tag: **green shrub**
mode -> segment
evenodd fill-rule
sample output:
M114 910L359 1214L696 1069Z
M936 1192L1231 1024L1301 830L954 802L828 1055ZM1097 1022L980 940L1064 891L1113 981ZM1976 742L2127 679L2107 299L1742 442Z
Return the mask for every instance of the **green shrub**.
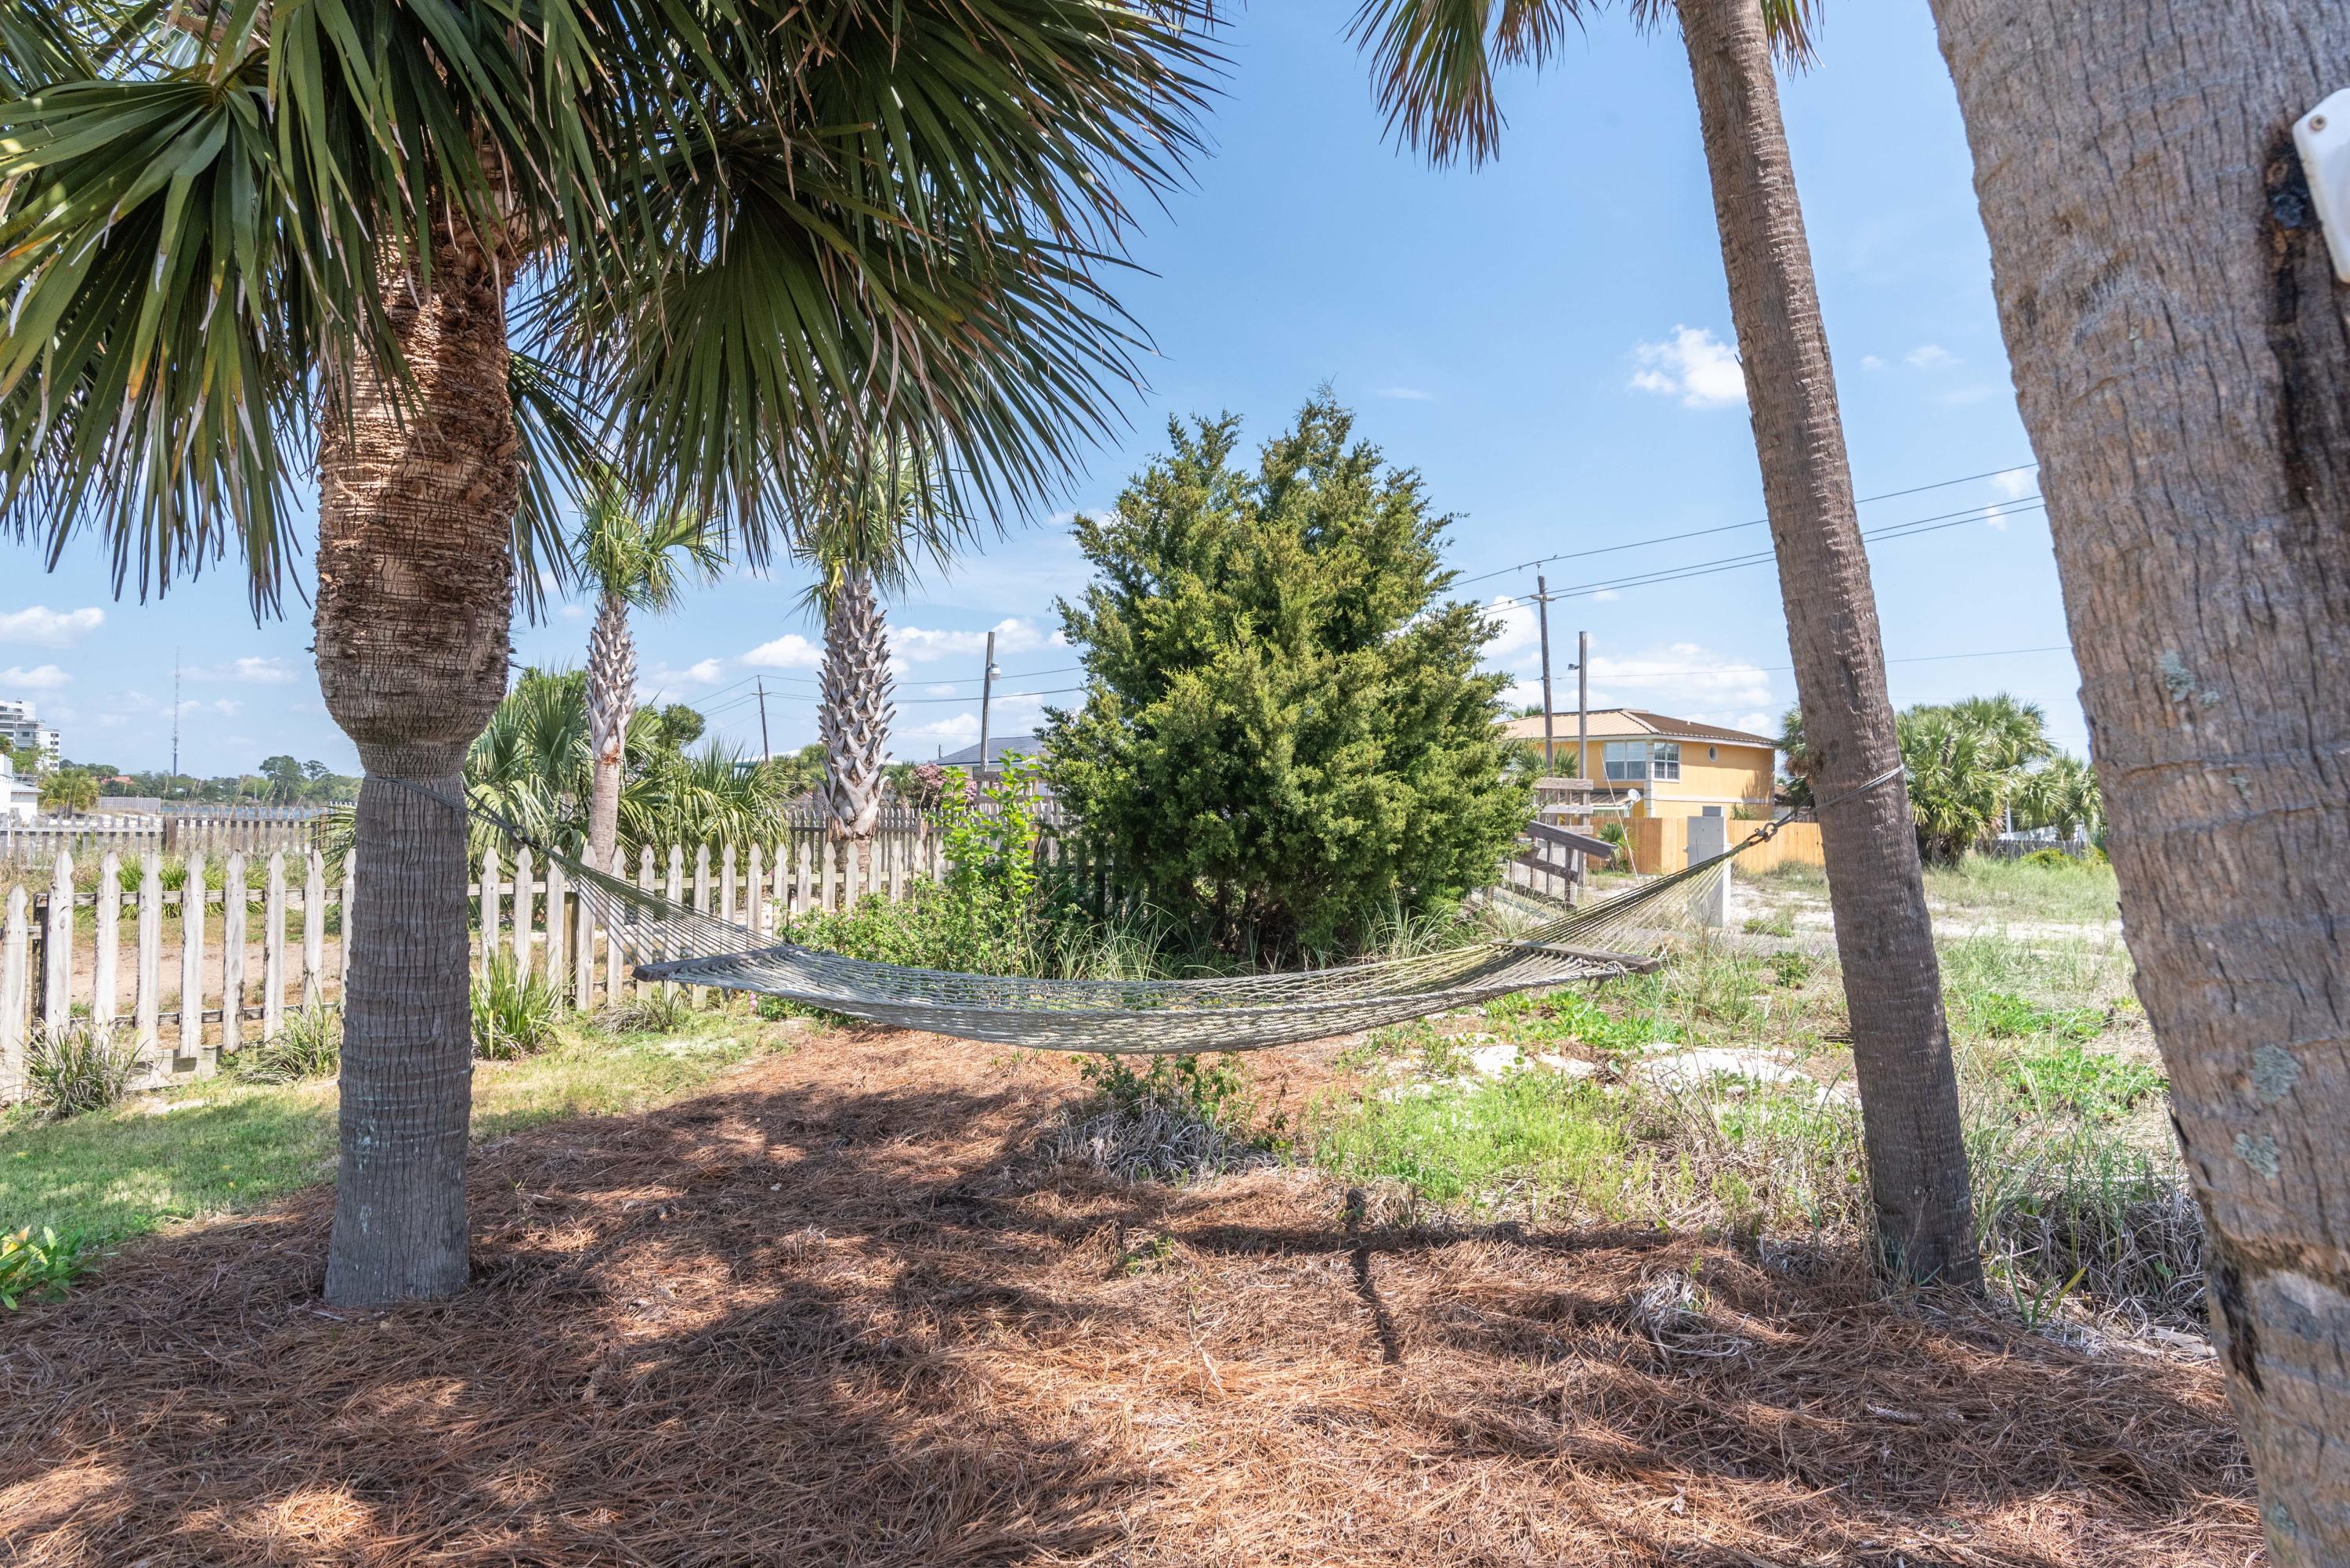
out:
M1504 775L1509 748L1495 723L1504 677L1478 669L1496 625L1473 603L1451 602L1440 552L1448 520L1433 513L1419 479L1352 438L1352 416L1323 393L1307 403L1291 431L1267 442L1253 472L1235 463L1237 418L1170 425L1171 452L1130 482L1110 517L1079 517L1076 537L1097 573L1080 603L1060 605L1067 638L1086 649L1087 701L1049 728L1045 753L1055 790L1145 901L1226 951L1274 958L1358 950L1387 913L1440 914L1491 879L1531 808L1527 786Z
M2077 1040L2067 1040L2042 1050L2018 1054L2010 1061L2005 1077L2011 1086L2032 1101L2040 1112L2061 1111L2090 1122L2116 1119L2152 1095L2168 1091L2168 1077L2157 1067L2090 1050Z
M1814 970L1814 961L1808 954L1799 950L1773 954L1769 961L1775 983L1783 988L1800 987L1810 979Z
M25 1066L30 1098L54 1120L115 1105L129 1094L139 1075L138 1043L122 1030L78 1019L58 1029L42 1032L27 1047Z
M280 1084L335 1075L338 1070L343 1022L340 1008L323 1004L299 1009L286 1015L278 1033L236 1052L230 1069L239 1077L256 1084Z
M52 1298L61 1294L88 1266L78 1232L61 1237L46 1226L36 1240L28 1228L0 1235L0 1307L14 1312L25 1299Z
M539 974L519 977L510 958L493 958L484 975L475 978L471 992L474 1054L483 1059L504 1060L538 1054L553 1041L555 1022L562 1011L562 996Z

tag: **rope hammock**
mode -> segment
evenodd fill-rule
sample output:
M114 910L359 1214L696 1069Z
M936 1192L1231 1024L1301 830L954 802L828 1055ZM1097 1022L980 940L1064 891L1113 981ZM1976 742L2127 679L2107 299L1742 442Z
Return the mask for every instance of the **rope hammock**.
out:
M1672 935L1689 929L1736 854L1773 836L1786 818L1773 819L1725 852L1506 937L1423 954L1285 972L1192 980L1065 980L973 974L863 961L772 939L674 902L546 846L495 813L393 780L488 823L564 867L584 908L630 960L636 979L768 995L876 1023L1029 1048L1116 1054L1181 1054L1250 1050L1351 1033L1476 1004L1523 990L1606 980L1659 968Z

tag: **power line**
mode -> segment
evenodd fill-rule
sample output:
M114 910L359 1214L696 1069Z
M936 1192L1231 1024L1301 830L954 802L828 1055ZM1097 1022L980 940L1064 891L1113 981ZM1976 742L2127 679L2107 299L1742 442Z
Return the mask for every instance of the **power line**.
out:
M1565 552L1454 580L1456 587L1515 574L1551 563L1719 534L1768 524L1767 517L1663 535L1659 535L1574 552ZM2024 463L1855 499L1856 506L1983 480L2035 467L2035 463Z
M1747 555L1721 558L1612 579L1597 580L1549 593L1552 600L1586 597L1627 587L1651 586L1775 562L1775 552L1762 551ZM1943 514L1862 531L1863 539L1887 539L1912 536L1991 519L1987 514L1996 505L1999 517L2035 509L2043 504L2034 496L2012 503L2002 502L1970 509L1963 514Z
M1696 667L1666 670L1631 671L1603 676L1608 682L1664 680L1695 676L1790 672L1794 665L1763 667ZM2050 645L2042 647L1951 653L1889 659L1883 661L1887 664L1955 660L2071 651L2070 645Z

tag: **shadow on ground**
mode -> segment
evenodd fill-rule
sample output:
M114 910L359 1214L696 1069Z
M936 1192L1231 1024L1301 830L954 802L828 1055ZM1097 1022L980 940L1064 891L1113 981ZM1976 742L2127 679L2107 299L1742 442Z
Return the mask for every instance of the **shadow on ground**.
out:
M2248 1479L2214 1373L2147 1358L2083 1356L1930 1303L1878 1302L1841 1273L1806 1282L1690 1236L1498 1230L1399 1231L1311 1173L1265 1172L1186 1189L1123 1186L1028 1153L1069 1092L1065 1068L921 1036L876 1034L754 1064L702 1096L643 1116L563 1122L485 1145L474 1159L475 1283L443 1306L338 1317L317 1303L329 1195L313 1191L259 1217L133 1245L77 1298L0 1323L0 1534L16 1563L1573 1563L2241 1564L2259 1552Z

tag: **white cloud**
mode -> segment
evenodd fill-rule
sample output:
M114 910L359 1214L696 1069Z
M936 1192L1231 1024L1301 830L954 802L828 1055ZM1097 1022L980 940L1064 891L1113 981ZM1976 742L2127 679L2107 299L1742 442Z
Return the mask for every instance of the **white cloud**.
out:
M1875 371L1884 369L1885 360L1874 354L1864 354L1859 361L1861 369L1867 371Z
M800 634L790 633L757 647L742 656L741 662L748 666L771 669L819 669L822 663L822 649Z
M2020 499L2030 493L2036 483L2036 470L2031 467L2008 471L1992 476L1991 484L2001 494L2009 499Z
M922 693L927 697L948 699L962 695L958 687L952 683L940 683L925 687Z
M891 629L892 661L911 665L952 659L966 659L976 661L985 657L987 632L935 629L907 626ZM1063 634L1056 628L1048 633L1035 622L1023 618L1009 618L994 626L996 658L1067 646Z
M681 684L714 685L723 679L725 669L723 661L716 658L706 658L681 670L665 666L658 667L647 677L648 683L655 689Z
M1595 590L1590 596L1595 602L1605 602L1616 600L1621 596L1615 588Z
M587 613L585 607L577 604L565 603L557 607L556 614L564 618L570 619L583 618Z
M224 681L254 684L285 684L296 681L301 676L296 669L283 658L246 656L218 666L188 666L181 672L185 680L202 682Z
M1498 623L1499 629L1482 653L1486 663L1509 669L1525 656L1538 654L1541 635L1534 599L1504 595L1496 597L1484 607L1489 618Z
M104 623L105 612L97 606L63 612L37 605L15 612L0 612L0 642L14 642L59 648L70 646L99 628Z
M1382 399L1415 401L1437 401L1436 394L1428 390L1409 386L1395 386L1378 389L1375 395Z
M15 665L0 670L0 687L17 690L43 691L58 689L69 682L72 677L55 663L45 663L27 670Z
M1769 714L1757 711L1742 715L1732 727L1745 730L1752 732L1773 735L1777 733L1776 722Z
M1960 363L1959 359L1938 344L1929 343L1918 347L1903 357L1906 363L1919 369L1933 370L1947 368Z
M1707 409L1742 405L1746 400L1742 370L1733 348L1717 338L1711 330L1677 325L1669 340L1637 344L1633 354L1638 369L1628 384L1640 390L1677 398L1684 408Z

